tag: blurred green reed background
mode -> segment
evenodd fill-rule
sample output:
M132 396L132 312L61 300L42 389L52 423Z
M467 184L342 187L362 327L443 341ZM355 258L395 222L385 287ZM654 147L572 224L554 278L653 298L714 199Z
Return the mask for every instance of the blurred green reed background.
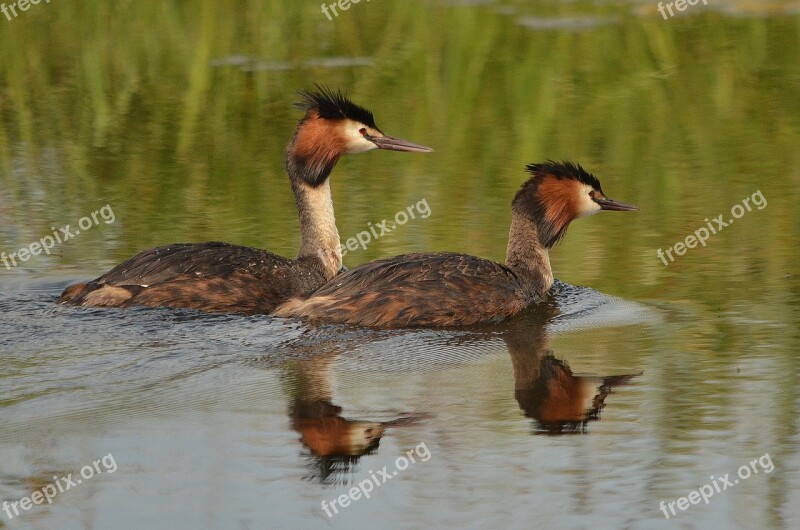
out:
M724 9L692 8L683 16L664 21L653 3L617 4L530 2L465 3L409 0L361 2L329 22L317 2L198 0L189 2L144 0L62 2L54 0L0 23L0 248L9 253L108 203L113 207L117 222L97 227L58 248L55 256L39 256L13 271L0 271L7 278L29 275L87 278L147 247L179 241L226 240L294 256L299 238L293 200L282 165L283 150L300 115L292 107L296 91L320 83L343 89L357 102L371 109L383 131L435 147L431 156L375 152L344 159L333 173L334 200L343 239L425 197L433 213L345 257L348 265L411 250L457 250L503 260L512 196L525 177L524 164L549 158L577 160L601 179L607 195L641 206L637 214L607 214L575 223L564 243L552 253L556 275L566 281L637 299L691 299L715 310L746 300L780 319L782 293L797 292L800 172L800 19L786 3L728 3ZM656 256L656 248L667 248L759 189L769 202L666 268Z

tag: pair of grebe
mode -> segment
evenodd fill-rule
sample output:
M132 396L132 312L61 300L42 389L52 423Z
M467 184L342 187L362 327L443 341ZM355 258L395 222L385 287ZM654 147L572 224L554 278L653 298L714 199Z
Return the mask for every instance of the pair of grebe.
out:
M322 323L341 323L384 328L461 326L502 321L545 299L554 281L547 251L563 237L571 221L603 211L632 211L638 208L606 198L596 177L574 163L550 161L526 166L530 176L512 200L512 219L505 264L460 253L427 253L409 254L373 261L339 274L342 262L328 178L340 155L378 149L428 153L430 148L384 135L375 125L372 113L348 100L343 94L318 87L318 91L301 93L306 113L286 151L286 167L296 199L302 234L300 253L294 261L261 250L221 243L178 244L142 252L93 281L68 287L58 301L68 304L101 307L182 307L208 311L266 313L281 317L295 317Z

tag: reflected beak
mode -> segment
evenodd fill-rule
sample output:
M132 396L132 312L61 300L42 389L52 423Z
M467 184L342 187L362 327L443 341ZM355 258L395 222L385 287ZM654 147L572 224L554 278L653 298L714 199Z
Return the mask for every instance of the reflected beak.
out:
M405 152L433 152L431 148L402 139L386 135L381 137L371 137L370 140L380 149Z
M640 209L633 205L628 204L616 201L606 198L601 199L597 198L592 199L601 207L601 210L618 211L636 211Z

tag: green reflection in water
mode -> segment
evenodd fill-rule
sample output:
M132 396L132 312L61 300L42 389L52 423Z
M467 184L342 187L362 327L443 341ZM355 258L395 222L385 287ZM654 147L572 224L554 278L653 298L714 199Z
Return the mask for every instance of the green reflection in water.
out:
M175 241L224 240L293 255L299 243L294 204L282 166L282 153L297 118L294 92L318 82L345 89L357 102L372 109L384 131L434 147L436 154L415 156L376 152L343 160L332 176L340 231L344 239L424 198L433 213L346 257L349 265L410 250L456 250L503 259L512 197L524 177L524 164L548 158L577 160L600 177L607 195L642 207L637 214L606 214L577 222L552 256L557 277L627 298L655 301L666 308L666 324L650 337L612 348L623 332L560 340L555 350L571 358L586 350L621 370L640 365L662 395L644 411L660 418L658 437L666 452L680 454L706 425L709 404L724 408L746 403L719 428L731 430L757 398L738 386L732 362L757 381L752 360L768 356L776 391L766 436L775 440L775 461L793 449L797 351L800 165L800 17L786 13L789 3L734 2L663 21L652 3L619 4L511 2L461 7L456 2L378 1L356 5L329 23L315 2L202 0L183 2L85 0L36 5L13 21L0 20L0 248L9 253L108 203L117 215L114 225L102 225L13 272L89 278L144 248ZM665 268L655 250L671 246L759 189L768 202ZM725 384L707 384L714 373ZM352 58L345 67L331 58ZM773 490L771 505L784 494Z
M608 195L641 205L640 215L609 215L578 223L553 257L558 276L629 296L659 297L664 289L695 299L699 290L714 304L728 298L727 289L698 289L709 282L731 282L755 296L765 288L785 293L785 272L795 261L798 226L795 211L800 119L798 17L734 17L708 10L667 21L641 7L537 6L523 3L467 8L438 3L390 2L357 5L330 23L316 7L277 2L246 2L237 7L212 0L183 5L145 1L109 5L100 2L38 6L6 24L0 37L3 70L0 143L4 197L5 248L15 249L109 202L116 210L118 223L64 246L60 259L40 259L34 267L96 272L144 247L176 240L224 239L291 255L298 245L295 212L282 167L282 151L295 123L294 92L317 81L342 88L376 113L379 125L389 132L435 146L436 155L413 157L378 152L343 162L333 176L340 231L344 238L424 197L435 214L350 257L349 265L409 249L457 249L502 259L511 197L523 179L522 166L548 157L579 160L601 178ZM761 189L770 206L745 216L739 224L665 268L655 255L755 191ZM551 29L531 29L530 18L578 16L598 21L592 28L568 21ZM360 57L355 66L331 68L319 65L333 57Z

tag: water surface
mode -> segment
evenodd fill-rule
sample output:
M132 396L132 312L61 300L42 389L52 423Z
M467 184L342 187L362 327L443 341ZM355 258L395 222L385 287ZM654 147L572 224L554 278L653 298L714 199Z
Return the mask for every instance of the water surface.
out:
M51 251L0 271L0 501L15 502L100 460L91 478L12 519L0 510L0 528L345 528L371 526L469 528L800 528L797 399L800 285L797 278L800 187L800 21L796 2L711 2L664 21L653 3L521 2L361 2L329 22L316 3L199 1L190 4L143 1L135 3L40 3L11 21L0 21L0 250L9 254L107 207L112 212ZM186 311L77 309L54 304L64 286L99 274L142 249L171 242L222 240L293 256L300 241L293 201L282 165L282 152L298 118L294 93L318 82L341 88L372 110L384 132L433 146L430 156L375 152L341 160L332 177L338 227L344 240L424 199L431 215L413 220L345 257L348 266L403 252L453 250L503 260L513 195L525 178L524 164L550 158L575 160L598 176L608 196L641 206L636 214L603 214L576 222L551 256L555 275L563 281L553 301L503 325L483 329L374 331L334 326L313 327L263 316L204 315ZM772 465L667 519L660 508L767 455ZM329 518L324 507L385 469L393 477ZM721 215L728 226L679 256L673 246ZM412 454L417 461L398 471L397 461ZM673 249L674 261L660 260L657 250ZM751 209L731 212L747 198ZM110 454L116 467L101 467Z

